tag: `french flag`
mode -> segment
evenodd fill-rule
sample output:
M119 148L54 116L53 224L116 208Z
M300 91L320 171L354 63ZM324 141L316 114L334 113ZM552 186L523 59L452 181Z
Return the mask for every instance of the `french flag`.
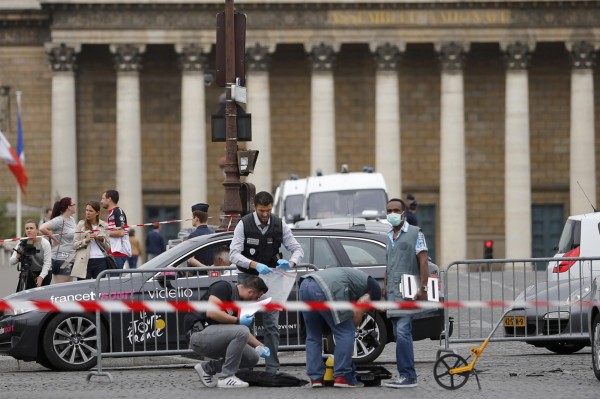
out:
M15 177L20 187L21 191L25 194L25 187L28 182L28 177L26 171L22 162L16 151L12 147L2 132L0 130L0 157L7 165ZM22 137L22 130L19 128L19 136ZM22 142L22 138L18 141ZM19 127L20 125L20 118L19 120Z

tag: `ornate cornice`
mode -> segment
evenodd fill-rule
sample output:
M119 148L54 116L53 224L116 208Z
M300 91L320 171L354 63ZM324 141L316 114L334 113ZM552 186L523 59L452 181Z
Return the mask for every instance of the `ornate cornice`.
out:
M118 72L136 72L140 70L142 66L141 63L141 56L145 51L145 46L143 45L123 44L125 45L111 45L110 49L114 56L115 67Z
M310 59L312 63L312 69L315 71L332 71L334 63L335 63L336 55L334 51L333 46L322 43L318 45L313 47L310 53Z
M50 66L54 72L73 72L76 68L76 55L80 50L79 46L68 46L63 43L59 45L50 43L46 45L49 57Z
M528 45L519 41L506 45L506 50L504 53L506 66L508 70L526 70L530 64L531 54Z

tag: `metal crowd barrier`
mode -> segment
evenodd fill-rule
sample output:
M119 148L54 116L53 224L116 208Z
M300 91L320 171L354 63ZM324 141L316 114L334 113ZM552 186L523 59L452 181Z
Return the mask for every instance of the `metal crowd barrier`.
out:
M524 307L514 309L504 317L503 324L491 337L491 341L523 341L537 346L548 347L560 342L568 344L589 344L589 339L587 314L589 307L585 303L593 278L600 275L600 257L590 258L565 258L494 259L467 260L453 262L447 266L442 276L444 297L446 302L496 301L521 302L526 301L531 303ZM452 335L445 334L443 346L439 351L451 351L450 345L456 343L481 342L490 334L495 324L507 309L496 307L473 308L465 307L446 307L445 312L445 331L452 331ZM547 269L557 267L562 261L565 267L572 261L572 268L579 267L582 273L579 277L573 276L568 272L552 274ZM557 307L551 306L547 301L558 301L562 304ZM557 284L561 286L563 290L554 291ZM521 295L527 289L527 296Z
M119 312L96 312L96 325L98 330L97 343L97 369L89 372L87 378L88 382L93 376L105 376L112 382L112 375L103 370L103 358L115 358L178 355L194 356L194 352L189 348L186 323L187 312L158 313L140 309L135 311ZM184 267L173 268L106 270L96 278L95 298L105 300L128 301L198 301L210 285L220 280L237 282L236 266L227 267ZM278 327L280 331L280 351L304 349L305 345L299 323L300 311L280 312L280 322ZM299 276L319 268L310 264L300 264L295 269ZM253 333L261 340L262 316L257 314ZM289 300L299 300L299 285L300 281L297 277Z

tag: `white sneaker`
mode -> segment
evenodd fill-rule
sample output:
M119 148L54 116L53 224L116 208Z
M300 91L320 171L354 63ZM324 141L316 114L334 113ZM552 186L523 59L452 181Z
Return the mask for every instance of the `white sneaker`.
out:
M219 378L217 383L217 387L222 388L244 388L249 386L250 385L246 382L245 382L234 376L231 376L223 378Z
M205 362L201 362L194 366L194 367L196 371L200 377L200 380L204 386L209 387L216 387L217 385L217 380L216 376L208 374L205 370L203 366L207 364L209 362L203 361Z

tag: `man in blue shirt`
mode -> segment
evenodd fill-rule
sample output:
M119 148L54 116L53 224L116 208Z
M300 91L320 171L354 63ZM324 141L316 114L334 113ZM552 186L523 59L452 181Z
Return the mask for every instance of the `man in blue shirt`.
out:
M188 236L188 239L196 237L215 233L215 231L207 225L208 217L208 211L209 205L205 203L199 203L192 206L192 225L197 228ZM208 249L197 252L194 257L188 260L188 266L195 267L212 266L214 262L214 254L212 250Z

